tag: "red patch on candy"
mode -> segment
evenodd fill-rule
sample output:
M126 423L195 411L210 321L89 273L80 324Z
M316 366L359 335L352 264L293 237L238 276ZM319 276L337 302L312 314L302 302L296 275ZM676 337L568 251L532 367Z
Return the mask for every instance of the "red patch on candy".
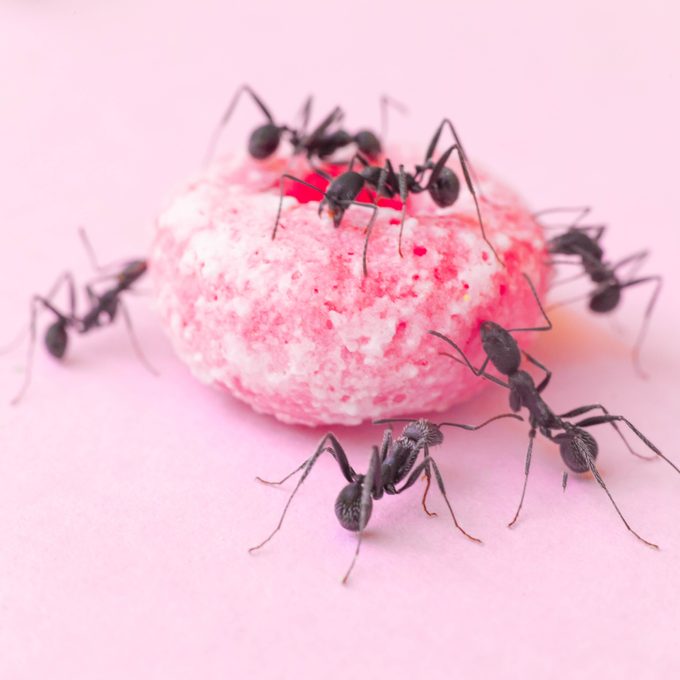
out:
M427 252L427 248L420 246L414 246L413 251L414 255L420 257L424 256Z
M323 197L321 192L325 192L329 184L328 180L315 172L310 172L299 179L320 190L316 190L299 182L287 179L284 185L284 195L293 197L302 204L314 201L321 201ZM380 207L388 207L401 210L403 204L399 198L392 198L380 197L375 204ZM363 187L355 200L358 202L374 204L375 200L375 192ZM335 178L347 170L347 166L329 164L324 166L323 170ZM397 220L391 223L398 224L401 220Z

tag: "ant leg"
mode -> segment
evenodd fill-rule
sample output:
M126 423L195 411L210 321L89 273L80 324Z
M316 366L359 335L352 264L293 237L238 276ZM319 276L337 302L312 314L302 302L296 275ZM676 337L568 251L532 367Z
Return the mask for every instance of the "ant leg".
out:
M425 473L426 484L422 499L421 500L421 504L425 513L430 517L437 517L438 513L430 511L429 510L426 503L431 484L431 472L429 466L426 466L424 471Z
M632 263L633 266L629 272L629 277L634 277L643 263L649 256L649 251L645 250L633 254L617 262L612 266L612 270L615 271Z
M579 450L579 452L588 465L592 474L598 483L603 489L609 498L617 513L628 530L642 542L652 548L659 549L658 545L648 541L634 531L625 518L613 498L595 465L589 449L580 439L576 438L572 440Z
M391 106L404 115L408 112L406 107L401 103L387 95L382 95L380 99L381 119L381 127L380 138L381 146L384 146L387 133L387 112L388 106Z
M17 405L21 400L27 391L30 385L32 373L32 365L37 331L36 326L38 307L38 303L50 311L66 325L74 317L67 317L52 305L48 298L44 298L39 296L34 296L31 300L31 309L29 327L30 336L27 357L27 365L23 383L19 391L11 401L11 405ZM70 274L67 274L59 280L68 280L72 282L70 278ZM55 291L57 287L56 285L51 292Z
M393 184L394 172L390 160L386 159L385 163L381 169L376 187L376 203L380 195L385 195L385 191L388 178L390 178L390 184Z
M550 287L550 292L556 288L565 284L570 283L589 276L588 272L583 271L579 273L571 276L570 276L551 282ZM574 262L553 262L548 263L548 267L557 264L562 264L560 265L569 264L579 265L582 263Z
M151 373L156 376L160 376L158 370L148 361L135 334L130 314L124 302L119 299L118 304L125 322L132 345L135 352L142 363L147 369Z
M371 235L374 223L378 213L378 207L374 204L366 203L352 200L340 202L346 206L344 207L349 207L349 205L355 205L371 209L373 213L366 227L364 244L362 258L363 277L368 275L367 266L367 252L369 240Z
M50 302L64 283L68 284L69 294L70 317L75 317L76 313L75 286L73 275L69 272L63 272L57 279L47 294L44 299ZM6 345L0 348L0 356L11 351L20 343L27 331L30 331L30 321L28 328L23 328L13 340ZM31 310L33 309L31 304Z
M48 309L58 318L67 324L71 321L76 319L76 301L75 284L73 276L70 272L64 272L57 279L45 297L33 296L30 303L29 342L27 357L27 366L23 384L19 392L11 401L11 405L17 405L23 397L30 386L34 351L36 339L37 303ZM69 310L68 316L63 314L51 304L52 298L56 295L64 283L68 287Z
M108 279L117 276L120 270L131 262L128 260L122 260L104 265L99 264L93 247L84 227L79 227L78 230L79 237L85 250L93 270L101 273L109 271L113 269L118 270L113 273L102 277L102 279Z
M576 218L566 226L569 228L574 227L589 215L592 210L591 206L579 206L575 207L558 207L543 209L533 213L532 215L535 219L547 214L562 213L577 213ZM541 225L548 229L556 228L559 229L563 229L565 225L557 225L553 226L547 225Z
M308 138L305 140L305 144L308 148L313 146L317 139L323 135L329 127L335 123L339 123L344 117L344 113L337 105L310 134Z
M591 417L574 424L577 427L588 427L600 424L609 423L614 424L616 420L625 423L645 445L657 455L669 464L676 472L680 473L680 469L669 459L628 420L624 417L619 415L613 415L606 413L607 415Z
M304 471L293 491L290 495L277 525L270 535L263 541L259 544L249 549L251 553L259 549L271 540L276 533L280 530L291 502L302 484L321 455L325 452L330 451L325 442L330 441L334 450L333 453L340 466L341 470L350 483L355 480L347 475L345 465L350 469L344 452L334 436L329 432L321 441L315 452L304 464ZM300 469L299 468L285 478L285 480Z
M380 449L380 459L381 463L384 462L388 455L393 443L392 431L391 427L387 427L385 431L383 437L382 443Z
M284 195L284 180L289 179L321 193L325 197L325 192L318 187L286 173L281 176L280 181L280 200L278 209L274 228L272 234L272 240L275 239L279 223L282 207Z
M546 388L549 383L553 373L549 370L541 363L526 352L522 352L526 359L534 365L543 370L546 374L544 378L541 382L536 388L536 389L539 394Z
M433 182L436 182L444 167L451 153L455 150L462 168L468 190L472 196L474 202L479 225L483 239L492 252L497 261L504 267L506 266L489 240L486 233L482 217L480 205L477 193L474 188L470 173L466 156L459 141L448 149L447 149L437 162L432 170L425 189L428 189Z
M313 98L311 94L305 101L299 113L301 120L302 124L300 130L300 134L304 137L311 116L312 102Z
M328 433L321 441L318 448L324 448L324 451L331 454L338 464L343 475L347 481L351 483L356 478L356 474L349 462L346 453L338 440L332 433ZM269 481L257 476L256 480L264 484L271 486L277 486L283 484L290 478L303 469L311 460L312 456L306 460L298 467L279 481ZM330 442L330 446L323 446L326 442Z
M400 198L402 202L402 206L398 244L399 257L403 257L402 248L402 238L406 212L406 205L408 190L406 176L403 164L400 164L399 169L398 182Z
M457 520L454 512L447 496L443 480L434 459L429 456L429 450L425 446L425 458L411 473L409 477L402 487L395 491L398 495L414 484L422 473L431 465L434 471L438 487L445 501L450 513L455 526L459 531L469 539L475 542L482 543L482 541L468 533L461 527Z
M572 418L586 413L593 410L598 409L602 411L605 416L609 416L610 412L601 404L593 404L574 409L558 416L560 418ZM623 433L619 428L615 421L611 421L611 424L631 454L639 458L646 460L651 460L655 459L655 456L645 456L635 451L625 437Z
M490 360L488 354L479 369L475 368L465 354L462 349L449 338L443 334L433 330L429 330L428 333L443 340L457 351L461 355L468 367L473 373L474 375L479 376L483 374L485 368Z
M214 154L222 130L229 120L239 100L242 93L246 92L251 98L267 119L269 123L274 124L273 118L269 110L255 92L249 86L245 84L238 88L225 112L219 122L210 140L204 161L204 165L208 164Z
M377 448L378 447L374 447L368 470L362 482L361 491L359 523L358 535L356 549L350 565L342 580L342 584L346 584L358 558L363 537L363 531L368 521L372 501L371 496L374 489L378 487L382 490L381 479L381 465Z
M525 464L525 475L522 492L519 504L513 519L507 526L512 527L517 521L524 502L530 468L533 445L536 434L536 429L532 427L529 434L529 441Z
M508 329L508 332L529 331L547 331L552 329L553 327L552 323L542 305L535 288L531 280L527 274L523 272L523 275L529 286L540 311L547 323L547 326L524 328L516 328Z
M647 305L643 318L642 324L633 348L633 363L639 375L643 377L647 377L640 365L640 353L642 344L646 335L651 315L661 290L663 283L662 276L654 275L625 282L621 285L621 289L633 286L654 281L656 285Z

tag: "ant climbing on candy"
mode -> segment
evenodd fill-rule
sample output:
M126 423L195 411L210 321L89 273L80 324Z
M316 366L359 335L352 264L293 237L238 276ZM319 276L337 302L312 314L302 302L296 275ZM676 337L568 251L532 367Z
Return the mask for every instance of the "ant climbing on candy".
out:
M656 544L649 542L632 529L615 502L595 464L598 453L598 445L594 437L585 429L600 424L611 424L633 454L634 452L616 424L623 423L657 456L664 460L680 474L680 469L670 460L626 418L620 415L612 415L602 404L593 404L579 407L558 415L552 411L541 395L549 383L552 374L544 365L526 352L521 352L517 342L511 333L521 331L548 331L552 325L529 278L525 276L540 310L547 322L546 326L506 329L491 321L481 322L481 343L486 356L480 368L475 368L461 348L452 340L443 334L435 331L428 332L444 341L456 351L462 359L447 353L442 353L450 358L467 366L473 373L508 389L510 408L514 413L525 407L528 411L530 427L528 447L525 464L525 475L521 498L514 517L508 526L513 526L519 517L526 492L534 440L538 432L559 446L561 456L568 469L576 473L591 472L608 497L627 529L642 542L651 547L658 548ZM530 374L520 368L522 355L532 364L545 372L544 377L537 386ZM602 410L602 415L591 416L573 423L568 420L595 410ZM499 373L507 378L507 382L484 371L490 362ZM566 487L567 475L565 471L562 487Z
M252 553L267 544L280 529L293 498L319 458L325 453L329 453L337 463L342 474L348 483L341 491L335 503L336 517L343 528L358 533L357 546L351 563L341 582L346 583L353 569L359 554L364 530L371 516L374 499L379 500L385 495L397 495L414 485L421 475L425 475L428 483L423 500L423 507L429 516L435 514L428 511L425 502L432 472L455 525L469 540L482 542L468 533L459 525L446 492L442 476L435 461L430 455L429 448L443 443L442 427L448 426L474 431L502 418L523 419L515 414L501 414L477 426L446 422L437 424L422 419L407 421L403 419L376 421L376 424L391 422L408 422L400 436L393 441L391 427L385 430L381 446L373 446L370 463L366 474L359 474L354 471L341 444L333 434L329 433L323 437L314 454L279 482L270 482L257 477L259 481L269 485L280 485L297 473L302 471L302 475L290 495L277 525L270 535L258 545L248 549ZM422 451L423 459L417 463Z
M588 207L580 208L555 208L544 210L534 214L535 218L549 213L577 211L576 219L568 226L567 231L548 240L547 249L550 254L571 257L576 259L552 259L551 264L577 265L583 268L583 272L552 285L559 285L587 276L596 287L586 294L558 304L568 304L588 298L591 311L598 313L607 313L619 307L624 289L647 283L654 283L655 285L646 307L638 336L633 347L633 361L636 371L643 377L647 377L640 364L640 352L654 308L662 287L663 279L660 275L637 276L637 271L650 254L646 250L635 253L612 264L605 260L600 240L606 230L606 225L582 225L581 223L592 210ZM621 278L620 269L630 267L626 277ZM561 228L543 225L546 228Z
M125 322L135 351L142 362L153 374L157 373L145 357L134 333L129 313L121 297L125 293L132 291L134 285L147 272L147 261L138 259L125 261L121 263L104 267L99 266L90 243L84 230L80 229L79 234L94 268L102 274L84 287L89 307L82 317L78 315L76 307L76 287L73 275L69 272L62 273L46 296L34 295L31 300L30 311L28 359L24 381L20 390L11 403L16 405L24 396L30 384L32 363L37 331L37 316L40 308L48 310L57 318L47 329L44 339L47 350L55 359L63 359L67 348L69 330L83 335L95 329L113 324L120 312ZM65 313L59 310L51 301L63 286L66 285L69 299L69 310ZM97 292L93 286L97 281L113 280L113 285L102 292Z
M423 164L416 166L415 173L408 173L401 164L397 175L389 158L382 167L373 166L358 153L352 158L346 171L334 178L322 169L314 168L315 172L330 182L326 190L286 173L281 176L280 200L272 238L276 237L283 203L285 179L291 180L314 190L324 196L319 206L319 215L327 204L336 229L340 224L349 205L357 205L374 210L366 229L362 259L363 275L367 276L367 248L374 222L377 215L377 204L360 202L355 200L366 184L376 190L376 201L379 196L392 198L399 194L402 204L398 246L399 254L403 256L401 244L406 212L406 202L409 194L417 194L427 191L435 204L440 207L449 207L455 203L460 193L460 182L457 176L446 164L453 152L457 152L467 186L473 198L483 239L501 264L502 260L487 237L482 218L478 197L474 185L467 157L454 127L449 119L444 119L437 129L428 147ZM455 142L434 162L433 156L441 134L445 126L451 130ZM354 161L358 161L363 167L360 172L354 171ZM426 172L430 173L426 183L422 183Z
M383 96L380 101L381 105L382 132L380 138L372 130L364 129L352 134L342 129L328 130L342 121L344 114L339 107L335 107L309 135L306 132L311 114L312 98L306 100L301 110L302 124L299 129L277 124L268 108L257 94L247 85L243 85L236 92L221 119L211 139L206 157L206 164L212 158L222 131L228 122L243 93L248 94L268 121L254 129L249 137L248 152L254 159L263 160L275 153L286 134L289 138L294 155L305 153L308 159L315 157L322 159L329 157L339 149L355 143L360 153L372 159L378 158L382 152L382 145L381 141L386 133L387 117L387 107L391 106L404 111L404 106L389 97Z

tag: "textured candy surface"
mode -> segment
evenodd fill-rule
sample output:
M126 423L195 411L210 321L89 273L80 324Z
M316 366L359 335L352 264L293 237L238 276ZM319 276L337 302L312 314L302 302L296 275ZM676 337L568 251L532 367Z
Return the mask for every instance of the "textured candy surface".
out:
M521 272L527 272L542 293L546 280L542 231L515 194L485 174L480 174L486 232L507 266L503 269L482 239L472 200L463 187L458 203L447 209L438 209L426 193L409 200L401 258L397 250L400 211L381 206L368 249L368 277L362 276L362 253L365 227L371 214L367 208L351 207L337 230L327 216L318 217L318 201L298 203L313 197L314 191L287 184L280 225L275 241L271 237L277 209L280 174L287 171L301 178L310 174L297 160L297 168L281 158L263 162L235 158L219 161L204 175L190 183L159 217L151 261L158 308L177 353L199 379L243 399L258 411L273 414L282 421L312 425L337 423L354 424L367 419L444 410L478 391L485 383L438 353L448 348L426 331L434 328L452 337L480 364L479 321L490 318L505 326L531 325L541 317Z

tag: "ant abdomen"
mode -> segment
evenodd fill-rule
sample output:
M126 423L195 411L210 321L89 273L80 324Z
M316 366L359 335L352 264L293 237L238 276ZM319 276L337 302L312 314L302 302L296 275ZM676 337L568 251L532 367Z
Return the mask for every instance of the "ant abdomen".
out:
M277 126L271 123L267 123L254 130L251 134L248 145L248 150L251 156L259 160L264 160L273 154L277 149L279 145L281 137L281 129Z
M578 428L574 428L569 431L556 436L555 441L559 444L560 450L560 454L566 466L575 473L584 473L590 470L590 466L584 455L584 448L593 462L598 454L598 445L593 436L583 429Z
M433 181L429 187L429 192L431 197L438 207L448 207L454 204L459 196L460 188L460 182L456 174L448 168L444 167Z
M372 159L376 159L382 153L382 149L380 141L376 135L371 130L362 130L355 135L354 140L360 152Z
M599 313L607 313L617 307L621 298L621 290L619 286L612 285L605 288L600 292L593 295L590 300L589 306L592 311Z
M68 337L64 321L60 319L51 325L46 332L45 339L45 344L49 353L55 358L60 359L65 355L68 341Z
M342 527L350 531L356 532L360 530L361 499L362 493L362 488L361 479L347 485L342 489L335 502L335 513ZM366 525L370 518L372 510L372 500L370 496L365 519Z

